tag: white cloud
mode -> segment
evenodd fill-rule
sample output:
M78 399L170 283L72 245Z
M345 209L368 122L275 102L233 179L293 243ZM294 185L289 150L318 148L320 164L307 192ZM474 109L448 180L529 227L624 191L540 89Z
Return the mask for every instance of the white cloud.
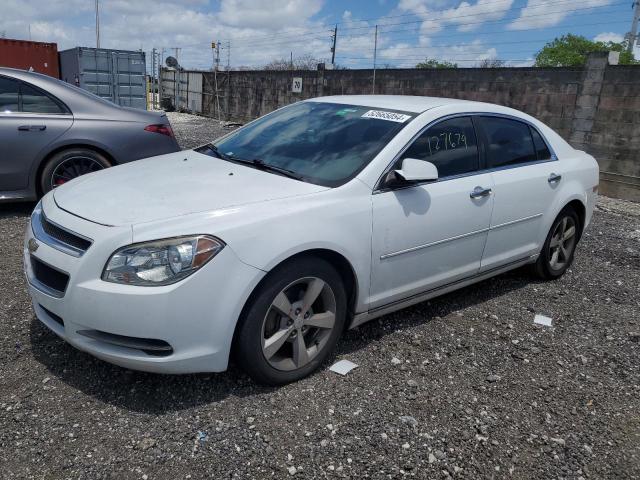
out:
M611 32L603 32L594 37L594 41L601 42L612 42L619 43L623 41L624 40L624 36L623 35Z
M141 49L183 47L180 63L191 68L210 68L212 64L212 52L210 46L212 40L231 41L232 65L264 65L274 58L289 55L289 50L294 50L294 57L312 53L321 58L330 55L328 34L317 33L323 26L312 18L321 11L324 0L221 0L219 8L209 0L111 0L100 2L101 47L134 50ZM1 0L0 29L8 38L28 39L29 24L32 40L58 43L59 50L80 46L95 46L94 2L86 0ZM222 64L226 63L224 50L221 55ZM294 34L301 36L295 40Z
M452 0L400 0L398 10L412 13L422 20L418 34L418 45L422 48L406 48L402 46L392 46L383 51L383 55L391 55L400 62L398 66L412 66L419 62L420 55L424 53L425 57L454 62L462 66L472 66L482 60L497 58L497 50L484 44L481 40L465 41L455 45L441 46L433 45L431 36L444 30L447 25L457 27L457 31L468 32L476 29L486 22L502 19L509 11L515 0L490 0L464 1L451 8Z
M508 28L512 30L520 30L534 28L542 28L554 26L563 21L568 15L581 9L599 7L609 5L614 0L582 0L579 2L565 2L555 5L549 5L549 0L528 0L527 4L521 11L520 15L515 21L508 25Z
M442 12L442 17L443 21L459 26L459 31L470 31L476 29L483 22L502 19L510 9L514 0L479 0L476 4L470 4L467 2L463 2L456 8L452 8Z
M237 27L262 29L266 27L271 30L276 30L293 26L306 26L308 19L318 13L324 4L321 0L227 0L222 3L219 18L224 24Z
M471 31L479 27L482 23L503 18L508 12L515 0L478 0L474 3L463 1L458 6L451 8L444 8L450 1L436 0L427 1L413 0L401 0L398 6L399 10L413 13L423 20L420 33L426 35L440 31L446 25L457 25L459 31Z

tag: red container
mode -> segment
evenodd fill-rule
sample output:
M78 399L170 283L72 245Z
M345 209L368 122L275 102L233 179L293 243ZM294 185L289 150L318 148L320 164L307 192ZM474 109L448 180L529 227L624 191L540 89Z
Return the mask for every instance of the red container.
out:
M8 67L28 70L31 68L36 72L59 78L59 64L57 47L57 43L46 43L0 38L0 67Z

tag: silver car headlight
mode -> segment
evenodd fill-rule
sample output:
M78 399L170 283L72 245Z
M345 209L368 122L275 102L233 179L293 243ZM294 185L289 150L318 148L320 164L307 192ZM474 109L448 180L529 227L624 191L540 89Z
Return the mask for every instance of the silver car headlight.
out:
M195 236L177 237L131 245L120 249L112 254L104 269L102 276L103 280L115 283L142 286L160 286L175 283L190 275L203 266L223 249L226 244L215 237L204 235Z

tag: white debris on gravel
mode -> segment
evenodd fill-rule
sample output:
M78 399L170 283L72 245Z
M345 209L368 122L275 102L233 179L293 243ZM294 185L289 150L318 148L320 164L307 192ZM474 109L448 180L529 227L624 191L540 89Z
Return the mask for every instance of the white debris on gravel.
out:
M348 374L353 369L358 367L358 365L348 360L341 360L333 364L329 370L344 376Z
M534 318L534 323L545 326L550 327L552 326L552 318L543 315L537 314L536 314Z

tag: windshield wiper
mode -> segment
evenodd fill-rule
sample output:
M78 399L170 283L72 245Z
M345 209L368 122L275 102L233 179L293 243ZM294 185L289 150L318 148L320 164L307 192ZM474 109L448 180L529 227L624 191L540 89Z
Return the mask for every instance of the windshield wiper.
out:
M291 170L281 167L269 164L260 159L254 159L246 162L254 165L258 168L262 170L278 173L284 176L298 180L301 180L305 177Z
M226 160L232 160L231 158L219 150L219 149L215 144L211 143L210 143L205 146L208 148L217 156L221 159Z

